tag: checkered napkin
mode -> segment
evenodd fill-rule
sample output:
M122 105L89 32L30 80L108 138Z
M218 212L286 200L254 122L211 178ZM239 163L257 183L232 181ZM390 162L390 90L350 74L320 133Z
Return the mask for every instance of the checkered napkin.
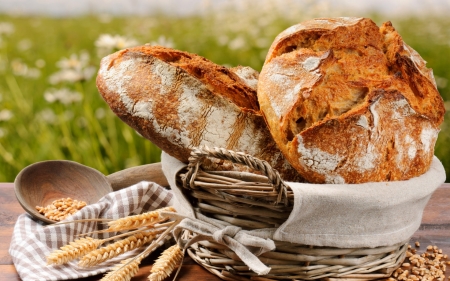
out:
M65 265L46 265L46 255L78 238L76 235L107 228L107 224L100 222L92 222L74 223L59 225L45 225L39 221L33 219L27 214L21 214L18 219L15 226L9 251L15 266L22 280L26 281L33 280L61 280L74 279L91 276L106 272L116 264L129 257L134 256L143 249L136 249L105 262L95 267L83 268L77 266L78 260L72 261ZM172 192L152 182L142 182L127 188L108 194L96 203L85 207L67 220L74 220L98 218L115 219L137 214L172 205ZM104 239L115 235L118 233L110 232L89 235L93 238Z

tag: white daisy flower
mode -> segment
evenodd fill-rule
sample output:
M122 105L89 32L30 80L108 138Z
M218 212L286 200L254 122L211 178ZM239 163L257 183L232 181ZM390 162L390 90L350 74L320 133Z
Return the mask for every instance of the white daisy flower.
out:
M59 89L51 88L44 93L44 98L47 102L52 103L59 102L66 105L79 102L83 99L83 96L79 92L73 91L67 88L63 88Z

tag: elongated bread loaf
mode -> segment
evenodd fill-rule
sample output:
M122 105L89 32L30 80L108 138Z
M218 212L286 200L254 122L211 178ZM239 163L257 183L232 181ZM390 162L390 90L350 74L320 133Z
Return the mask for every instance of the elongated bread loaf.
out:
M244 152L269 162L287 180L299 180L300 176L289 164L280 152L272 138L259 109L256 92L258 72L248 67L227 68L216 64L198 55L159 46L141 46L117 52L102 59L97 78L97 88L114 113L122 120L167 153L183 162L187 162L193 146L206 145L210 147L221 147L232 150Z
M310 20L289 28L278 35L271 46L259 77L258 90L258 100L271 132L280 149L289 161L307 181L315 183L357 183L379 181L405 180L422 174L428 170L434 153L434 146L445 111L442 98L437 90L432 72L418 53L405 43L389 21L379 28L370 18L331 18Z

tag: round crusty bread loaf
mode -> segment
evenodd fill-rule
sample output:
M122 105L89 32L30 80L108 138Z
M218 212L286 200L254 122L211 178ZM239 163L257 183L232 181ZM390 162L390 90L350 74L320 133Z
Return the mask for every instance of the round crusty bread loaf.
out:
M259 110L256 92L258 72L248 67L227 68L216 64L198 55L159 46L141 46L116 52L102 59L97 77L97 88L114 113L122 120L165 152L183 162L187 163L192 147L199 146L220 147L249 154L269 162L286 180L297 180L301 179L297 171L291 167L277 147ZM221 168L228 169L234 168L229 166Z
M428 170L434 153L434 146L445 111L442 98L437 90L431 69L426 68L425 62L418 53L405 43L389 21L379 28L370 18L331 18L310 20L289 28L278 35L271 46L259 77L258 88L258 101L274 139L285 156L306 180L313 183L354 183L403 180L420 175Z

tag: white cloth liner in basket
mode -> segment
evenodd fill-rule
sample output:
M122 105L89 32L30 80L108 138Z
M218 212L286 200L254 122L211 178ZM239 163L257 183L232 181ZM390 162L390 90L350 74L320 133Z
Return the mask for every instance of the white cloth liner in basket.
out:
M294 207L287 221L278 228L252 230L244 232L260 237L265 237L275 240L315 246L326 246L344 248L370 248L393 245L407 241L419 227L421 222L423 211L432 194L445 180L445 170L438 158L434 157L429 171L422 175L405 181L383 182L356 184L314 184L286 182L294 192ZM189 201L182 192L182 187L176 184L177 173L184 168L185 164L163 152L161 161L164 173L168 180L175 197L174 206L180 214L195 219L195 213Z

